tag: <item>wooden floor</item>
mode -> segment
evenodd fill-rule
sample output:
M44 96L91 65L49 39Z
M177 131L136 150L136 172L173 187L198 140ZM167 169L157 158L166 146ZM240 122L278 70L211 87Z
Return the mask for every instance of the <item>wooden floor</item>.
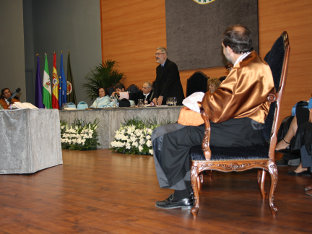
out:
M272 218L267 202L262 203L256 181L256 170L242 173L213 173L213 182L206 179L201 194L201 204L198 217L195 221L189 211L175 210L162 210L155 207L155 201L165 199L171 191L159 188L155 172L153 158L149 156L141 156L114 154L107 150L96 151L63 151L64 165L58 166L44 170L32 175L0 175L0 233L312 233L312 198L304 194L304 186L312 183L312 177L296 177L287 175L287 167L279 167L279 181L275 198L279 211L276 219Z

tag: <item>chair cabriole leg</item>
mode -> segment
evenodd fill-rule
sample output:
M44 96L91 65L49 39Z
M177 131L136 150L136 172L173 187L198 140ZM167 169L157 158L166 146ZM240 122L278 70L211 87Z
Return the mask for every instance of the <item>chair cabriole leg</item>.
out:
M193 208L191 210L193 216L195 219L198 213L199 207L199 191L200 181L198 173L197 168L196 166L192 166L191 173L191 181L194 194L194 203L195 201Z
M276 187L278 179L278 173L276 164L273 162L269 162L269 167L268 167L271 178L271 183L269 197L269 205L271 209L272 214L275 218L277 210L279 209L274 205L274 194Z

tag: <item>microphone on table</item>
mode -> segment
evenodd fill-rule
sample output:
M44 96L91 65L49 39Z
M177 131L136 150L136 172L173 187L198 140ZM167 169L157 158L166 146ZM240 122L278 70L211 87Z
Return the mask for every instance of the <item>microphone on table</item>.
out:
M22 89L18 88L12 93L11 98L10 96L7 100L10 104L12 101L12 100L21 90Z

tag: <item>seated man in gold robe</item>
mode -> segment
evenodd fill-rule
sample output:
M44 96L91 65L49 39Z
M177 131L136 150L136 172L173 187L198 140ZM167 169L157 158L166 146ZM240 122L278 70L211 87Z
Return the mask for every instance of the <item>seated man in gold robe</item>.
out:
M233 67L226 78L216 90L212 93L208 91L203 98L202 105L205 111L209 116L211 123L211 128L210 145L219 147L248 146L265 144L265 140L263 135L264 123L269 110L269 104L267 100L269 93L274 92L274 86L272 74L270 68L257 54L252 48L251 32L245 27L241 25L235 25L230 27L225 31L222 45L224 55L228 61L232 63ZM193 199L190 178L190 158L189 151L192 146L201 145L204 135L205 125L168 127L168 125L157 128L153 134L153 145L155 166L160 187L174 189L175 191L166 200L156 202L156 207L167 209L179 208L188 209L193 206Z

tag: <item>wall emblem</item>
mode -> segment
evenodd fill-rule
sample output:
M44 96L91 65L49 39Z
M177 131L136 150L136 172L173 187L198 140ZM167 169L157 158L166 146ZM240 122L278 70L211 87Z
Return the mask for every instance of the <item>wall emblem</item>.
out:
M202 5L207 4L209 4L215 1L216 0L192 0L195 2Z

